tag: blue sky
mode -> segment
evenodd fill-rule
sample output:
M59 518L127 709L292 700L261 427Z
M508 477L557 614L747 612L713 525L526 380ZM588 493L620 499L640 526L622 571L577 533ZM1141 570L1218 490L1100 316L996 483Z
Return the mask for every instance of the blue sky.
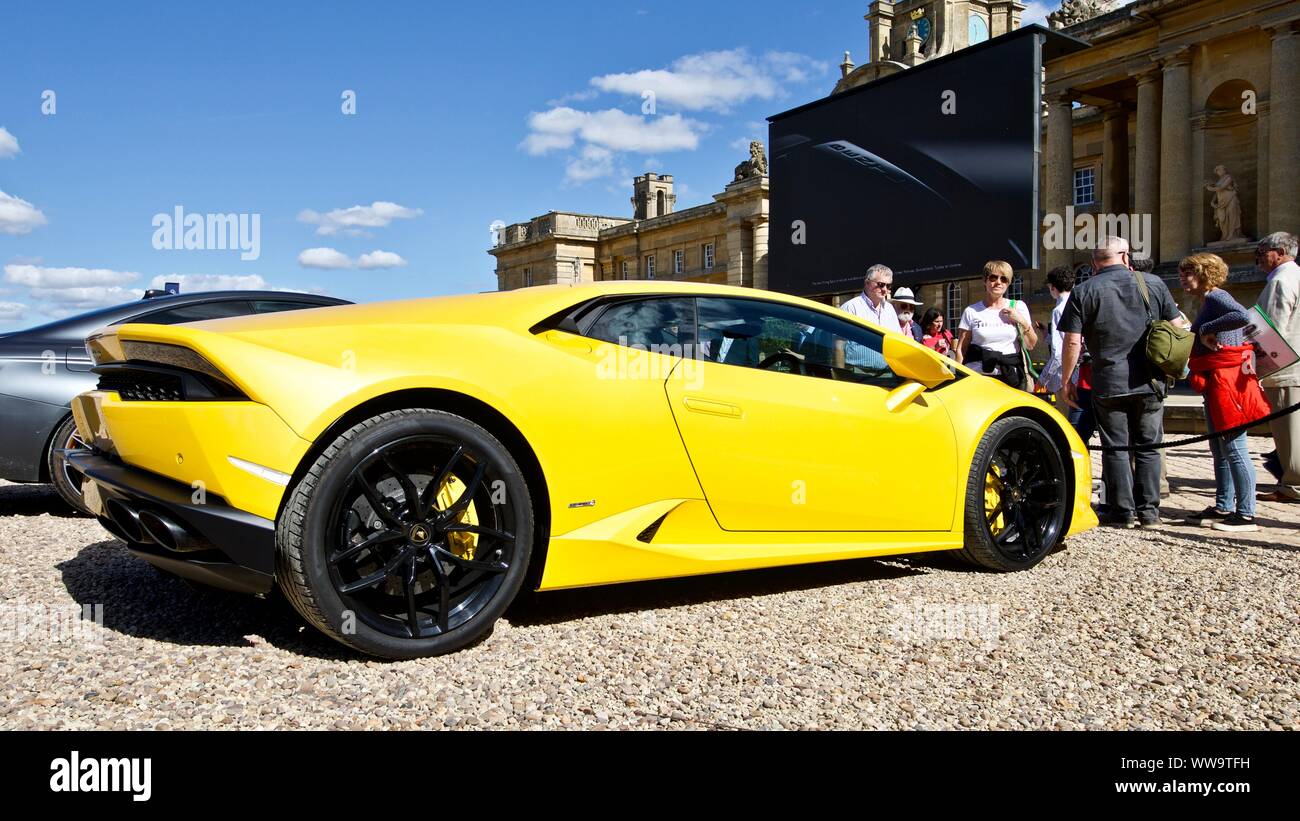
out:
M866 2L557 2L482 5L439 3L31 3L7 8L0 106L0 332L129 298L156 279L181 279L188 290L231 285L316 290L360 302L494 289L489 224L522 221L553 209L629 216L631 176L649 170L676 175L679 208L705 202L728 181L750 138L766 138L764 117L829 93L846 48L861 62L867 49ZM260 224L258 256L223 250L155 248L156 217L178 206L187 214L257 214ZM344 90L355 91L355 115L342 113ZM644 89L656 90L654 113L643 115ZM53 91L54 114L42 113L45 90Z

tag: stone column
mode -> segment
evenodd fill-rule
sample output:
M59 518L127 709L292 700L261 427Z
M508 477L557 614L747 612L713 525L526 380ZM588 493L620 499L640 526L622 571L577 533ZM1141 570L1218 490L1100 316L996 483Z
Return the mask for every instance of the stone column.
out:
M1073 161L1072 98L1068 93L1048 98L1045 198L1045 213L1064 221L1068 207L1073 204ZM1045 248L1044 264L1047 269L1070 263L1072 256L1070 251L1062 248ZM1065 226L1066 232L1073 232L1073 225Z
M1190 226L1193 204L1187 180L1189 175L1194 177L1198 174L1190 165L1192 157L1190 114L1190 51L1185 48L1162 60L1163 86L1161 109L1160 206L1159 248L1161 260L1179 260L1190 250Z
M748 270L750 261L746 253L746 232L742 220L728 221L727 230L728 262L727 275L727 284L734 286L743 286L748 284Z
M1138 104L1136 118L1134 186L1134 211L1145 227L1147 214L1150 218L1151 236L1144 236L1150 258L1159 260L1158 232L1160 224L1160 99L1159 70L1153 67L1137 76Z
M768 243L769 221L764 215L754 218L752 225L752 253L753 287L760 289L768 289Z
M1272 29L1269 122L1269 173L1274 176L1270 179L1268 224L1257 227L1261 236L1274 231L1300 232L1300 201L1293 184L1279 184L1300 170L1300 37L1290 23Z
M1102 204L1104 211L1111 214L1128 214L1128 110L1123 104L1115 104L1104 108Z
M1269 232L1269 201L1271 193L1269 159L1270 104L1268 100L1257 100L1256 153L1257 162L1256 173L1257 186L1256 195L1256 210L1255 219L1256 233L1261 237Z

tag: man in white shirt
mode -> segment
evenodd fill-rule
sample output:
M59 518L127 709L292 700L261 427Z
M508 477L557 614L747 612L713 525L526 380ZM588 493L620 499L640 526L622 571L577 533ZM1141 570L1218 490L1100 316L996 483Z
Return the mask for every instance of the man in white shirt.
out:
M867 270L862 293L839 306L843 311L865 319L886 332L903 333L895 310L888 298L892 287L893 271L883 264L875 264Z
M1300 267L1296 261L1298 238L1288 232L1273 232L1259 241L1256 253L1256 267L1267 276L1267 283L1259 298L1258 307L1264 312L1278 332L1293 348L1300 348ZM1277 502L1300 502L1300 416L1294 413L1271 421L1269 425L1277 448L1276 457L1265 459L1265 466L1279 479L1275 491L1260 494L1261 500ZM1259 380L1274 411L1280 410L1300 402L1300 363L1281 369Z
M1048 290L1054 304L1048 330L1049 358L1040 376L1040 382L1052 396L1061 391L1063 377L1061 371L1064 335L1060 330L1060 321L1074 284L1074 273L1067 265L1050 270L1047 276Z

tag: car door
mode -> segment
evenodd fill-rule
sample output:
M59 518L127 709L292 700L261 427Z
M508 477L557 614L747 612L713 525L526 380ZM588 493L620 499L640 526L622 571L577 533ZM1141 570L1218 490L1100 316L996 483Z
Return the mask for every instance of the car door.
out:
M957 475L955 435L946 408L932 394L922 393L910 402L886 402L905 382L891 371L883 355L883 335L842 317L761 299L697 298L698 355L694 360L684 360L665 385L669 403L710 507L724 529L736 531L946 531L952 527Z

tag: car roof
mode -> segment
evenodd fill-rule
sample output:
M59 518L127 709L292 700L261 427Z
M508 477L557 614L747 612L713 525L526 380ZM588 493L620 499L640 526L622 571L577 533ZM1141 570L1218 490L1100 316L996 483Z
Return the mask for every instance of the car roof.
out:
M1 335L8 338L28 337L47 339L69 339L80 340L97 328L121 323L125 320L166 308L225 301L262 300L305 302L326 306L351 304L346 300L324 295L286 291L227 290L223 291L205 291L180 294L167 294L90 311L51 322Z

